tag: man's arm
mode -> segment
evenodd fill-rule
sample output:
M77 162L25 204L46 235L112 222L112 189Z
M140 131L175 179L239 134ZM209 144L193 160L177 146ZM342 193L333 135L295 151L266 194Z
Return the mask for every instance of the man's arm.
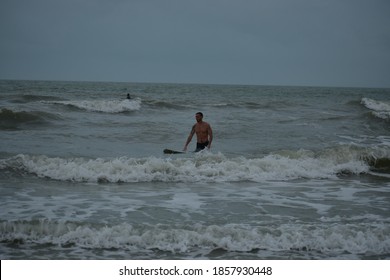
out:
M192 129L188 137L184 147L183 151L186 151L187 149L188 144L190 143L192 139L195 132L195 124L192 128Z
M212 148L211 147L211 145L213 138L213 134L210 124L208 127L208 132L209 140L208 149Z

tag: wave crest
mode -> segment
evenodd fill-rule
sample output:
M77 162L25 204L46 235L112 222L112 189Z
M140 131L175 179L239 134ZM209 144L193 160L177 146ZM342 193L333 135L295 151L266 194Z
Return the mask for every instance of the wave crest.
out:
M90 182L98 183L107 182L111 183L130 182L230 182L246 181L259 182L269 180L292 180L302 178L314 179L335 178L340 175L344 175L368 173L371 168L382 168L383 163L387 164L389 160L375 160L379 158L390 158L387 151L363 150L356 147L343 146L316 153L309 151L288 151L267 155L263 157L250 159L243 157L237 157L229 158L221 153L201 153L193 156L181 157L157 157L137 158L121 157L110 159L99 158L95 159L79 158L68 158L50 157L43 155L26 155L22 154L0 161L0 169L10 169L14 172L32 174L37 176L61 181Z
M383 101L378 101L373 99L367 98L362 98L361 103L362 104L367 108L371 110L374 115L375 116L382 119L389 120L390 120L390 103Z
M61 246L75 246L83 248L102 249L124 249L141 252L156 250L174 253L211 254L217 250L236 252L256 252L256 250L281 251L318 251L338 255L342 252L351 254L390 254L389 226L382 223L366 223L359 224L349 223L321 224L307 225L298 223L290 224L259 226L253 227L233 224L219 225L171 225L167 226L162 224L154 225L134 225L126 223L110 226L97 224L93 225L70 222L56 222L44 219L29 221L9 221L0 223L0 242L5 243L26 243L51 244Z
M34 112L22 111L17 111L4 108L0 110L0 129L17 129L26 124L31 124L36 125L45 124L49 122L49 120L58 119L58 117L52 114L38 111Z
M141 108L141 99L136 99L130 100L124 99L126 100L91 100L69 101L47 101L44 103L64 105L91 112L112 113L119 113L136 111Z

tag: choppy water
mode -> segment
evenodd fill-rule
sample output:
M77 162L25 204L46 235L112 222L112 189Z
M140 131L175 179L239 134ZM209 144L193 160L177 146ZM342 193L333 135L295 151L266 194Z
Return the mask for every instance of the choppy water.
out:
M294 259L390 259L390 89L382 89L199 85L17 81L0 81L0 258L6 259ZM215 132L211 151L164 156L163 148L181 150L195 120L194 113L202 111ZM128 92L133 99L125 98ZM194 139L190 145L195 149Z

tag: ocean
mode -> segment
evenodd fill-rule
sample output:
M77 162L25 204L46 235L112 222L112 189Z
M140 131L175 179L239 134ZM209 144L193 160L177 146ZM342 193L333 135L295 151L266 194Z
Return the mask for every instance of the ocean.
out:
M390 89L215 85L87 82L25 81L1 80L0 86L0 259L181 259L185 260L264 259L322 259L390 259ZM214 139L210 150L195 153L195 136L187 153L166 155L164 149L182 150L199 110L213 129Z

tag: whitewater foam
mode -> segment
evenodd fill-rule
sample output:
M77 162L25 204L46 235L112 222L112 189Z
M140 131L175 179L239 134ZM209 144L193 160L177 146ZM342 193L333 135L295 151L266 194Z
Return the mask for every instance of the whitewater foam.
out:
M386 254L390 252L389 226L382 223L358 224L351 223L339 224L323 224L307 225L300 223L255 227L233 224L207 226L198 224L190 226L182 225L172 225L168 227L162 224L154 225L133 225L126 223L112 226L102 225L80 225L70 222L53 222L45 219L32 221L0 222L0 242L11 242L27 240L42 244L51 244L61 246L77 246L83 248L143 250L157 250L175 253L196 253L200 251L210 252L216 249L237 252L250 252L254 250L285 251L294 250L317 251L329 254L341 255L339 253L360 254L375 252L379 254Z
M277 154L272 154L259 158L248 159L244 157L229 158L221 153L203 153L193 157L173 158L159 158L155 157L137 158L122 157L110 159L99 158L95 159L79 158L68 158L50 157L43 155L28 155L22 154L0 161L0 169L10 168L22 172L26 172L41 177L64 181L85 182L200 182L232 182L247 181L260 182L266 180L291 180L301 178L336 178L338 174L358 174L368 172L370 167L356 155L345 154L343 158L338 154L329 153L318 156L308 152L300 152L294 153L294 157Z
M390 103L384 101L380 101L368 98L362 98L361 103L367 108L373 111L373 114L377 117L382 119L389 120L390 118Z
M42 101L43 103L54 104L58 104L68 106L76 107L76 108L92 112L114 113L118 113L136 111L141 108L141 99L137 99L127 100L128 99L122 100L91 100L69 101Z

